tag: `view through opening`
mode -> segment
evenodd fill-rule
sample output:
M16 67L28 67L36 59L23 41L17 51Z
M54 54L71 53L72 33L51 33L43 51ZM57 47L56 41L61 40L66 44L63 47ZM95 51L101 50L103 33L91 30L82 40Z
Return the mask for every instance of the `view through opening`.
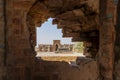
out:
M37 45L35 49L36 53L37 51L37 55L38 59L40 56L43 60L54 61L65 61L69 62L71 61L75 61L77 57L82 56L83 56L83 43L81 42L76 42L78 43L71 42L71 39L73 38L63 38L62 35L63 35L62 33L62 29L57 29L57 25L52 25L52 20L54 19L50 18L49 17L48 21L47 21L40 26L42 27L38 27L36 28L37 34Z

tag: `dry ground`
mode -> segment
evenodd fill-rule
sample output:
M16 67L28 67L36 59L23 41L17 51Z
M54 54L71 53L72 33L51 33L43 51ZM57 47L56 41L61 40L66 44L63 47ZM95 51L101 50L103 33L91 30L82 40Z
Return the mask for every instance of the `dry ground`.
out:
M44 60L51 61L66 61L64 62L76 61L76 58L78 57L72 56L67 56L69 57L64 56L66 57L56 56L51 57L47 56L48 57L40 57Z
M66 61L64 62L76 61L76 58L79 56L83 56L83 55L79 53L75 53L71 54L73 53L65 54L58 53L50 52L38 52L36 57L41 57L41 59L48 61Z

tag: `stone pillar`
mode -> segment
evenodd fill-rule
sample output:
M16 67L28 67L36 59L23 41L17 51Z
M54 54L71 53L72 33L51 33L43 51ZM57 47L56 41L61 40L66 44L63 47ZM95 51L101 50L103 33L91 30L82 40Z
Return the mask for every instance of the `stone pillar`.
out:
M116 34L114 35L116 36L115 43L115 73L114 71L115 75L114 73L115 80L120 80L120 0L118 0L117 13L117 23L115 27Z
M99 51L99 55L98 53L99 57L98 60L100 68L101 80L113 80L113 73L114 57L114 51L113 53L114 47L114 33L115 35L114 30L114 26L113 22L114 23L113 21L114 17L113 19L114 7L113 0L100 0L100 40Z
M34 52L35 53L32 43L31 38L34 38L34 36L31 37L30 34L30 29L27 25L26 19L27 15L26 9L25 11L26 6L23 6L24 4L26 5L26 1L24 0L25 1L17 0L6 0L6 8L7 24L7 49L8 47L7 52L7 76L6 80L30 80L29 78L34 68L33 69L35 62L35 56ZM27 1L27 5L29 2L31 1ZM28 72L29 74L26 73Z
M5 13L4 8L5 10L4 0L0 0L0 80L4 80L5 74L5 67L6 63L5 52L5 16L3 15L5 15L4 11Z

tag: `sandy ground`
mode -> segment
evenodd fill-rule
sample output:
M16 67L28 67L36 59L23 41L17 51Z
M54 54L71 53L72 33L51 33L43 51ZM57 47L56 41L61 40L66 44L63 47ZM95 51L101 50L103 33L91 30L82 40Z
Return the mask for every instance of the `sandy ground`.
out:
M41 59L48 61L66 61L64 62L76 61L77 57L82 57L80 56L84 57L85 56L81 54L83 53L78 53L68 54L64 54L51 52L38 52L36 56L37 57L41 57Z
M67 54L58 53L50 52L38 52L36 56L37 57L59 57L57 56L62 57L71 57L69 56L73 57L74 55L74 57L79 56L85 56L81 53L77 53Z

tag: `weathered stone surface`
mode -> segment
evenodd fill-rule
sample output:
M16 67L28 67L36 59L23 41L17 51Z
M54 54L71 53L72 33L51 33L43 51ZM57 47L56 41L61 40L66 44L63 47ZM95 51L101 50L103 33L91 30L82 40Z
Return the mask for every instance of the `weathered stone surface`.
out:
M119 59L118 63L115 64L115 71L114 75L116 76L115 79L118 80L120 79L120 61Z
M80 16L84 16L84 14L82 10L80 9L76 10L78 9L74 10L73 9L73 13L76 14L74 15L79 17Z
M120 39L120 8L119 10L120 6L120 0L118 0L117 13L117 23L115 27L116 32L115 37L116 35L115 40L115 60L114 58L115 62L115 71L114 76L116 80L119 80L120 78L120 41L119 43Z
M64 2L65 1L59 0L48 0L47 2L47 0L43 3L46 3L44 4L51 8L56 8L54 7L58 8L61 8L63 6Z
M64 32L63 37L80 37L80 33L75 32L77 33L65 33Z
M0 79L3 80L5 79L6 75L6 67L4 67L0 66Z
M98 60L100 68L100 74L102 75L101 79L106 80L113 80L113 73L114 65L113 67L114 63L114 41L115 35L114 37L115 33L114 28L114 24L113 19L115 18L111 17L108 17L109 14L112 14L113 16L113 10L112 10L114 6L113 2L112 1L114 0L105 0L107 1L101 0L100 3L100 21L101 25L100 30L100 41L99 48L100 46L99 52L99 56Z
M68 63L64 62L44 62L44 65L42 66L44 66L46 71L49 72L53 72L51 73L56 72L57 72L59 76L61 79L62 80L69 80L67 79L72 80L89 80L87 79L94 80L99 80L99 72L98 68L97 63L96 61L90 59L86 59L82 58L81 61L82 62L78 65L74 65L72 66L71 64L71 67Z
M6 73L5 68L6 70L5 65L5 60L6 62L5 57L6 57L5 54L5 33L4 35L5 31L5 18L4 13L5 15L4 10L4 1L2 0L0 0L0 80L4 80Z
M40 74L44 74L45 73L44 72L51 71L56 68L56 65L53 66L53 64L57 64L57 67L58 73L52 73L52 78L49 79L55 80L60 78L57 76L60 70L60 74L63 80L75 80L79 79L84 80L96 80L98 76L96 73L97 70L95 61L92 61L89 66L89 62L87 65L80 66L80 71L79 69L75 67L74 69L71 67L66 63L61 64L57 63L47 64L48 62L43 63L39 60L35 58L35 53L34 48L36 44L36 31L34 27L39 26L49 18L51 17L56 19L55 24L58 24L58 28L63 28L63 33L69 34L66 36L72 36L75 42L75 40L80 41L81 38L83 42L89 40L91 48L90 53L96 53L92 55L94 55L94 58L99 49L100 54L99 56L99 60L100 72L102 76L102 80L114 80L112 79L113 69L113 60L114 58L113 51L114 28L116 16L112 17L112 20L110 14L115 15L113 0L106 0L107 2L103 0L102 5L105 5L100 9L99 8L99 0L0 0L0 80L4 80L5 72L6 74L6 80L29 80L42 79L46 79L48 80L48 78L44 78L39 76ZM69 33L78 33L91 31L94 30L98 30L100 33L100 43L99 40L99 34L95 33L91 33L86 36L87 37L79 36L79 34L70 35ZM117 55L119 55L119 24L117 24L116 31L117 36L116 40L116 45ZM116 65L116 70L118 70L116 79L120 80L119 79L119 64ZM118 62L119 58L120 57L115 57ZM6 70L4 69L4 65L6 65ZM95 72L91 73L95 68ZM49 77L49 73L45 74ZM98 17L99 18L101 18L99 23ZM91 65L92 63L93 67L91 69ZM117 20L118 22L116 23L119 23L119 19ZM71 79L70 76L74 76ZM45 68L43 65L46 64ZM4 6L4 1L6 1ZM66 72L70 72L66 74L65 75ZM7 52L7 54L3 53ZM5 49L3 48L6 47ZM75 74L80 74L78 75ZM88 76L86 77L83 76Z

